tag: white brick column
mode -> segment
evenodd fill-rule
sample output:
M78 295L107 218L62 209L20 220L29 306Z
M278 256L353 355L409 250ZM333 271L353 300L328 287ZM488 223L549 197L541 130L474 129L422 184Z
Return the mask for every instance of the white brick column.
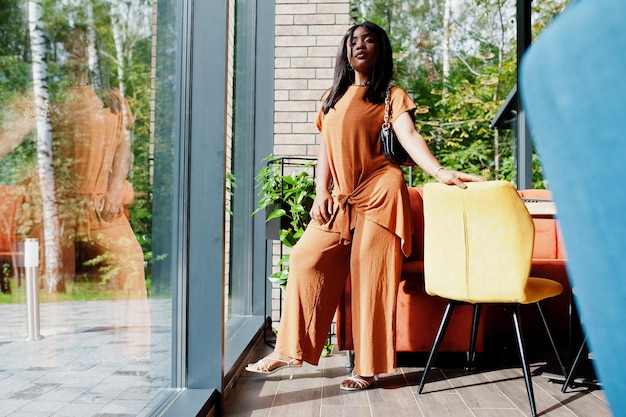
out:
M278 156L317 156L317 143L319 136L314 124L322 95L332 84L334 63L337 50L342 37L349 26L349 0L276 0L275 53L275 103L274 154Z

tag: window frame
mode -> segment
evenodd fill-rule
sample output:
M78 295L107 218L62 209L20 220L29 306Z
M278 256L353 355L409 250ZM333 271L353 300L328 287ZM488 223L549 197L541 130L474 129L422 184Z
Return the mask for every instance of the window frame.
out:
M229 362L229 369L225 369L224 317L225 204L225 137L227 106L228 3L221 0L184 0L171 8L178 8L177 39L178 110L176 131L179 136L174 170L180 175L174 195L178 198L178 209L173 220L179 231L173 238L179 253L179 264L171 267L174 274L173 290L173 385L181 390L173 401L164 407L163 416L196 415L209 412L213 407L220 407L221 395L252 339L265 324L271 297L267 271L271 269L271 257L266 249L265 222L262 216L255 216L250 225L251 232L248 249L252 258L249 281L251 285L250 300L251 325L246 327L236 347L242 352ZM254 100L247 109L253 112L250 141L246 146L252 149L254 173L264 165L263 159L271 153L273 141L274 59L274 1L259 0L247 2L237 0L236 7L246 7L246 13L252 13L257 25L253 42L255 59L248 61L245 71L253 71ZM245 190L253 194L250 201L258 202L254 186Z

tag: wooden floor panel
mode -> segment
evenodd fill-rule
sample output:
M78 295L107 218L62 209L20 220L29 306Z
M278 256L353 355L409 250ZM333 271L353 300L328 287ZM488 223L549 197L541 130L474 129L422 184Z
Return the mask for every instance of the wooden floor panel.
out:
M473 373L468 373L455 364L438 363L442 368L432 368L422 395L416 394L423 367L402 363L395 373L380 376L370 389L357 392L345 392L339 389L339 384L350 371L346 366L347 361L345 352L336 352L329 357L321 359L318 367L305 364L302 368L282 371L270 376L243 373L224 401L223 417L449 417L521 417L530 415L530 409L522 371L515 365L501 367L490 365ZM549 417L612 417L602 390L595 388L575 388L561 394L561 385L541 376L544 363L531 361L532 379L538 414ZM270 352L270 348L264 345L252 354L261 357Z

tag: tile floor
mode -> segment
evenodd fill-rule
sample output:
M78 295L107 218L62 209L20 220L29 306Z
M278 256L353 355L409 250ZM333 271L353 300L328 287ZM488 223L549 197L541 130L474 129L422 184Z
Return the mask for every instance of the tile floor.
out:
M41 303L40 310L42 340L27 341L26 305L22 304L0 305L1 324L0 331L0 416L21 417L111 417L148 416L155 406L174 393L170 388L171 336L170 326L171 308L170 300L150 300L150 318L135 313L144 309L133 305L134 301L96 301L57 303ZM133 316L136 320L126 320L124 316Z

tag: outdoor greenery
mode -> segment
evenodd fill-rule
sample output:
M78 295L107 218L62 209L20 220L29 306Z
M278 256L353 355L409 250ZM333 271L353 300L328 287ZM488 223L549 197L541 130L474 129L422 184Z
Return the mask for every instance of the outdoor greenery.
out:
M516 83L517 73L517 59L515 47L515 0L458 0L453 14L451 0L351 0L351 22L357 23L367 20L373 21L387 30L395 53L395 83L411 93L418 107L415 114L417 127L438 159L448 168L473 173L488 179L514 180L515 172L513 134L510 130L498 131L490 128L490 124L504 100ZM254 214L265 213L267 223L280 219L278 238L286 248L292 247L301 235L309 220L308 210L315 196L313 176L307 170L285 173L285 158L270 157L255 179L261 199ZM533 15L536 34L566 5L567 0L548 0L535 7ZM289 253L278 261L278 270L268 277L271 282L284 290L287 286L289 267ZM547 184L542 176L538 156L533 154L533 188L545 188ZM418 169L413 172L413 185L419 185L434 180L426 173Z
M82 278L80 278L71 283L66 283L66 291L63 293L48 293L44 291L40 291L39 296L39 301L43 303L48 302L82 301L101 300L111 300L116 299L116 295L115 291L107 289L105 284ZM16 279L5 280L6 284L0 294L0 304L25 304L27 295L25 276L19 281Z
M351 0L351 22L372 20L388 30L395 53L395 83L412 93L417 104L416 125L437 157L448 167L478 174L490 179L513 179L515 173L512 131L494 131L488 126L516 81L515 0ZM158 132L160 120L151 118L152 35L149 16L152 2L148 0L99 0L77 1L37 0L42 8L41 26L44 33L48 80L51 102L60 101L65 82L63 39L71 25L89 25L95 29L99 50L104 51L103 70L111 86L122 87L132 110L135 123L132 134L133 161L129 175L137 198L130 208L131 224L144 253L148 275L152 258L152 205L153 187L151 167L153 155L150 123ZM19 106L32 88L31 55L26 0L0 0L0 125L19 115ZM269 221L280 218L287 219L280 228L279 240L288 248L294 245L309 220L308 211L315 192L309 165L303 170L285 170L284 160L270 157L256 179L262 199L256 212L265 211ZM0 162L0 184L27 184L36 173L36 135L31 135ZM565 7L568 0L544 0L533 4L533 30L536 34ZM269 278L279 286L285 286L289 259L288 253L280 260L280 270ZM539 157L533 156L533 186L540 189L548 186L542 177ZM417 168L413 173L413 186L433 180ZM234 178L229 178L229 193L236 192ZM170 187L162 181L157 187Z
M263 167L255 178L260 198L257 209L252 214L264 213L266 217L266 222L276 229L276 236L285 247L292 248L301 236L310 220L309 211L315 197L315 188L313 168L313 161L306 161L295 158L283 158L270 156L266 158L267 164ZM268 278L271 282L284 289L286 289L289 266L289 256L288 252L279 260L278 265L279 270L271 274ZM275 227L272 222L276 223Z
M62 46L70 28L78 25L94 28L102 83L122 90L129 103L135 123L132 132L132 144L133 158L128 178L133 185L137 197L130 208L130 221L135 234L143 250L145 261L149 265L152 259L152 201L151 160L150 125L152 121L150 109L151 97L152 38L150 17L152 1L146 0L107 0L71 1L39 0L42 12L39 24L44 34L47 70L47 80L51 106L62 101L68 74L64 68L67 55ZM20 117L24 100L32 90L31 54L28 23L28 2L24 0L0 0L0 126ZM29 184L36 177L37 159L35 134L32 134L0 162L0 184ZM19 231L28 234L28 224ZM147 275L147 285L151 281Z
M515 173L512 131L494 131L489 126L505 98L516 82L515 20L516 0L464 0L453 1L405 0L351 0L351 21L355 23L370 19L383 27L389 32L395 56L395 83L412 93L417 106L416 125L439 160L447 167L480 175L488 179L513 179ZM287 247L293 246L309 221L307 206L311 205L315 194L313 179L307 171L284 173L284 159L270 156L256 178L261 198L255 214L265 210L268 222L277 219L289 220L281 224L279 239ZM539 32L566 5L566 0L549 0L534 8L533 18L535 32ZM271 276L269 280L282 287L286 287L289 255L285 255L279 262L280 270ZM533 155L533 187L545 188L538 157ZM414 174L413 186L434 180L428 174L418 169Z
M413 93L417 106L416 125L436 156L446 167L481 175L488 179L514 180L515 172L513 133L509 130L494 131L489 126L510 90L515 86L517 74L515 0L351 0L351 20L355 23L370 19L384 28L390 35L395 58L395 84ZM565 7L567 0L533 2L533 33L537 33ZM533 188L546 188L537 155L533 159ZM434 180L420 169L414 171L413 186Z

